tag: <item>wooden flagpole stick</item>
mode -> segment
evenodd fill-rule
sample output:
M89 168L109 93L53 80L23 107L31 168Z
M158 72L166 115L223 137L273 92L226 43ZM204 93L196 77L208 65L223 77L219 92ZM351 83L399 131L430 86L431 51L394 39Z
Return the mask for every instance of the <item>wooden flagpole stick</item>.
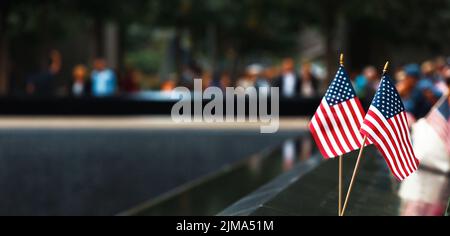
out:
M352 177L346 197L340 216L343 216L345 212L352 189L356 175L358 171L359 166L363 151L365 147L365 144L367 140L367 136L364 136L364 137L357 160L353 173ZM387 71L387 67L388 69L389 62L386 62L386 63L383 70L383 76Z
M435 103L426 116L429 116L432 111L444 103L448 98L450 96L450 92L448 90L446 93L441 96L439 100Z
M343 172L342 165L342 155L340 155L339 158L339 167L338 188L339 188L338 191L338 216L342 215L341 214L342 208L342 170ZM340 55L340 66L344 67L344 55L342 52Z
M338 214L340 217L342 210L342 156L343 155L339 156L339 191L338 202L339 200L338 207Z
M343 216L345 212L348 202L350 194L351 193L355 178L356 174L357 174L360 162L365 145L365 143L367 139L367 137L365 136L362 143L362 148L361 146L360 151L355 166L351 180L349 187L342 210L340 216Z

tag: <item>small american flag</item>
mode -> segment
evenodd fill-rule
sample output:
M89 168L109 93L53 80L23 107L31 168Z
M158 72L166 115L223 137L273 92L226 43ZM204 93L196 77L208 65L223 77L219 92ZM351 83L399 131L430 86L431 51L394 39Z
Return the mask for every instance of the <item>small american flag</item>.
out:
M448 151L450 154L450 109L448 101L448 95L447 95L441 98L445 100L437 107L433 109L432 110L426 118L426 119L429 124L436 132L442 140L446 145Z
M356 95L348 76L344 68L340 66L334 79L328 89L309 125L309 129L313 136L320 151L325 158L331 158L345 154L361 147L362 137L359 131L364 117L364 111L359 100Z
M362 134L368 137L368 140L374 143L382 154L391 171L397 179L402 180L418 169L419 162L414 153L411 143L409 129L404 106L396 89L391 79L387 76L383 76L382 80L364 120L361 130Z

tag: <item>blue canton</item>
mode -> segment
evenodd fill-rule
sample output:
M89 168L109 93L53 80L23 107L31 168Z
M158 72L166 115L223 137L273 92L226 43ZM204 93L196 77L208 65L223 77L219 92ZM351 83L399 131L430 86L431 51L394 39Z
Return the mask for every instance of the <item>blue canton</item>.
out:
M391 79L387 76L383 76L380 85L376 94L372 102L372 106L376 107L382 114L386 119L392 118L394 116L404 111L405 109L401 100L400 96L397 91Z
M450 109L448 101L448 99L446 100L440 105L438 109L441 114L447 119L445 120L449 120L450 118Z
M338 105L336 104L341 103L349 100L357 96L353 88L349 78L345 70L341 65L335 77L329 87L325 95L326 102L327 102L329 106Z

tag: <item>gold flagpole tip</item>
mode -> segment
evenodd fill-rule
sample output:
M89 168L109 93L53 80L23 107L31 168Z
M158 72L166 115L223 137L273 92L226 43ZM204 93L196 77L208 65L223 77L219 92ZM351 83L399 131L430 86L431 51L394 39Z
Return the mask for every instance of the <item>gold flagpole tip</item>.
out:
M384 75L387 71L389 65L389 61L388 60L385 64L383 71L383 73Z
M344 55L342 52L340 55L340 66L344 66Z

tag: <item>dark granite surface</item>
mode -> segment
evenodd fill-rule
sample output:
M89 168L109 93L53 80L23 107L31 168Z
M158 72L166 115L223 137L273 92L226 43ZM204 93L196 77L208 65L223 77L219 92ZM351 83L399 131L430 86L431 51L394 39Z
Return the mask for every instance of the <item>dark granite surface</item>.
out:
M258 188L274 179L282 173L289 173L294 168L303 168L302 171L307 172L319 164L322 159L316 158L311 158L311 152L314 151L309 134L303 132L298 139L290 139L284 142L280 147L273 149L269 149L248 158L235 165L225 168L214 174L199 181L194 182L175 190L168 194L157 199L152 199L122 213L121 215L215 215L225 208ZM280 188L284 183L278 182L276 187ZM264 193L256 197L264 199Z
M281 176L273 182L261 188L222 211L219 215L255 215L260 216L271 215L328 215L333 216L337 215L338 201L338 159L325 161L319 166L312 171L305 173L299 168L294 168L291 172ZM367 148L361 163L361 168L356 180L352 193L350 197L346 215L399 215L401 199L397 196L398 183L390 174L385 163L378 154L373 146ZM346 190L351 176L357 153L354 152L344 158L344 181ZM272 191L271 196L266 198L264 201L260 201L260 195ZM286 187L279 189L277 182L290 183Z
M338 159L324 161L322 157L317 152L309 135L305 134L296 139L287 141L281 146L272 150L268 150L223 170L198 182L191 183L163 197L145 202L123 213L125 215L254 215L260 216L287 215L337 215L338 187ZM398 215L402 201L397 194L399 183L391 176L387 166L374 147L370 146L366 149L348 206L346 215ZM356 159L357 151L344 156L344 194L350 179Z
M0 215L113 215L119 213L126 215L318 215L337 215L338 160L323 161L308 133L285 132L274 135L261 135L257 133L237 131L204 131L120 130L0 130ZM399 184L390 174L386 164L372 145L366 149L349 203L346 215L399 215L402 203L397 194ZM344 157L344 181L346 190L356 159L356 151Z
M419 170L406 180L399 183L391 174L384 160L373 145L365 149L345 215L350 216L382 215L391 216L401 215L436 216L444 216L446 207L448 216L450 202L446 203L450 193L448 174L436 173L420 166ZM218 214L225 216L237 216L316 215L325 215L334 216L338 215L338 159L324 161L318 166L313 168L309 171L305 171L305 165L299 163L290 171L282 174L277 178L231 205ZM349 184L358 153L356 151L344 156L344 199ZM315 155L319 155L314 153L311 159L315 159Z
M151 198L154 198L177 187L233 164L272 145L277 146L287 139L296 136L296 132L283 132L272 135L261 135L256 131L231 131L219 130L203 131L189 130L179 131L157 130L107 130L97 129L75 130L51 129L31 129L27 130L0 130L0 215L114 215Z

